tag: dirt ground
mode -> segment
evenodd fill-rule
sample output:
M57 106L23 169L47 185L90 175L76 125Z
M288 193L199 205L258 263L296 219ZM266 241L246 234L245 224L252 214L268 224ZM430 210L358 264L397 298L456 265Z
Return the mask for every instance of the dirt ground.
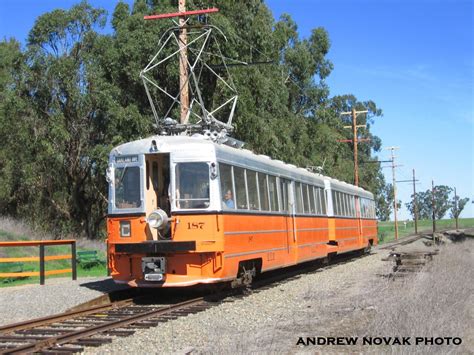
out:
M283 312L279 313L277 304L272 318L278 322L267 322L260 332L253 331L234 333L232 344L222 342L222 334L234 332L231 328L220 332L213 345L202 348L197 352L250 353L256 352L273 353L379 353L410 354L444 353L465 354L473 353L474 345L473 327L474 289L472 282L474 278L474 241L473 237L455 243L444 235L442 245L431 245L431 238L423 238L411 244L393 247L394 251L413 252L439 252L420 271L402 278L387 277L393 271L394 261L383 261L392 250L376 248L368 256L325 268L318 279L312 280L312 275L305 276L307 284L297 294L289 295L288 301L300 305L290 314ZM355 343L347 346L347 338L351 338ZM216 327L221 329L226 327L224 322ZM284 287L299 287L290 283Z

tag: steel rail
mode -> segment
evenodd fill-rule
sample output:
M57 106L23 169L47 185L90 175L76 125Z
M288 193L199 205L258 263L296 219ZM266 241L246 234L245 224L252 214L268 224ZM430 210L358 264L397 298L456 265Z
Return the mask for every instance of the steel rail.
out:
M130 316L124 319L117 320L80 330L42 340L33 343L10 349L3 350L0 354L10 354L29 353L36 352L57 346L70 343L81 340L100 333L130 325L151 318L155 317L181 309L207 302L201 297L173 305L162 307Z
M85 309L65 312L60 314L38 318L31 320L15 323L0 327L0 334L4 335L16 331L21 330L25 330L40 326L46 325L78 317L95 313L102 311L111 309L122 306L128 304L133 303L133 299L130 299L102 305L92 306L92 307Z

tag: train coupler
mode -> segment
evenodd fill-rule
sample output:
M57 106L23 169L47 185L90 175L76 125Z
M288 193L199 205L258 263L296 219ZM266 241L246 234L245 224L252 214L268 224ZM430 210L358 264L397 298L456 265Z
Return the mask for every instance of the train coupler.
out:
M153 281L158 282L164 280L166 271L166 261L165 257L142 257L142 269L144 280L149 281Z

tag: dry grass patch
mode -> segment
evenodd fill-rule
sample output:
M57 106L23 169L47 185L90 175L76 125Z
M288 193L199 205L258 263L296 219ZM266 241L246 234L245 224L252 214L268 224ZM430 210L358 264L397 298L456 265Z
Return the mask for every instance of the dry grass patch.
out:
M447 245L441 248L439 255L435 256L432 262L427 264L423 271L405 279L393 281L388 280L381 283L378 290L374 293L377 297L376 301L378 310L371 325L367 331L367 336L404 337L410 337L412 346L383 346L383 352L400 354L455 353L469 353L474 347L472 331L474 303L474 276L473 253L474 241L469 240L463 243ZM443 345L429 344L414 346L416 337L438 338L455 337L460 337L463 343L459 346L447 345L445 340Z

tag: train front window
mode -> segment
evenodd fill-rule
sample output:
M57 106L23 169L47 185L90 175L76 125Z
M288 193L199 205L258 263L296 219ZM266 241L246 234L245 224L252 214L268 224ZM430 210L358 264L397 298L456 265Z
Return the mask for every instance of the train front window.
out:
M210 204L209 185L209 167L207 163L178 163L176 166L176 207L182 209L203 209L208 208Z
M137 165L132 167L120 167L115 169L115 206L120 209L137 208L141 207L140 188L140 169Z

